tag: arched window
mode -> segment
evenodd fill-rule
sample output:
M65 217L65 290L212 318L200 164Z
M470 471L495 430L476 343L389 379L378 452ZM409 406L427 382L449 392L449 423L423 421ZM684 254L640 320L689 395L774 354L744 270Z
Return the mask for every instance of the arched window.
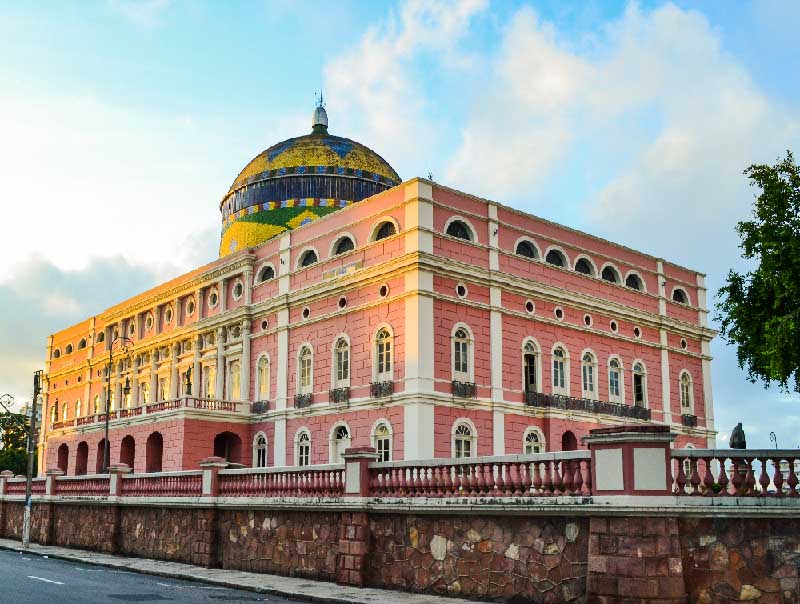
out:
M472 232L465 222L457 219L449 222L446 230L446 234L453 237L469 241L473 240Z
M609 400L612 402L621 403L623 400L623 382L622 369L621 365L617 359L614 358L609 361Z
M345 387L349 386L350 380L350 346L346 338L340 337L336 342L334 354L334 367L335 371L334 378L334 383L337 388Z
M638 291L642 291L644 289L642 281L638 274L633 273L629 273L625 280L625 285L630 288Z
M295 458L297 466L306 466L310 465L311 459L311 440L310 435L307 429L304 428L298 431L295 441Z
M261 283L265 282L274 278L275 276L274 268L270 265L267 265L262 268L258 274L257 282Z
M377 241L382 239L387 238L396 234L396 228L393 222L389 221L384 221L386 222L381 223L375 232L374 240Z
M307 250L302 254L300 261L300 267L307 267L318 262L318 256L314 250Z
M633 382L634 404L639 407L647 407L647 396L646 373L643 363L637 362L633 366Z
M53 424L57 421L58 415L58 400L56 400L51 407L51 411L50 416L51 424Z
M78 350L82 350L86 348L87 346L87 342L85 338L82 338L79 342L78 346Z
M377 333L375 339L375 351L376 365L375 370L377 382L388 381L393 381L392 356L392 336L387 328L381 328Z
M241 400L241 363L238 361L234 361L228 364L228 396L230 400Z
M693 395L692 380L690 374L684 370L680 376L680 397L682 414L691 414L693 407Z
M103 343L105 339L105 333L101 331L97 336L96 341L99 343Z
M392 455L392 434L389 425L383 421L379 421L376 425L373 431L373 445L378 452L378 462L387 462L391 461Z
M467 458L475 456L475 441L476 435L473 427L467 421L459 421L454 425L453 434L453 457L458 458Z
M55 360L56 359L60 358L61 354L60 349L57 348L53 351L52 356Z
M601 276L603 280L613 283L618 284L620 283L620 277L618 272L613 266L607 265L602 270Z
M269 400L270 390L270 366L269 357L264 356L259 359L257 369L258 391L258 401L265 401Z
M597 399L597 391L595 378L596 368L596 363L595 358L592 354L587 352L582 356L582 397L589 399Z
M75 416L77 417L81 417L82 415L82 403L80 399L78 399L75 404Z
M537 427L530 427L525 430L523 441L523 454L531 454L542 453L546 451L544 436Z
M310 394L313 390L313 353L309 346L305 345L301 348L298 360L298 390L300 394Z
M535 345L532 341L528 340L523 347L523 382L525 394L538 392L538 352Z
M331 446L330 463L338 464L344 461L342 456L346 449L350 447L351 440L349 431L346 425L341 424L334 427L331 437Z
M163 436L158 432L153 432L148 438L146 442L146 460L145 467L147 473L160 472L162 471L163 453Z
M72 344L68 344L65 348L65 354L70 354L73 352L73 348Z
M62 408L62 421L67 421L68 419L68 404L66 403L65 402Z
M556 347L553 351L553 364L552 383L553 393L556 394L568 395L568 386L569 386L567 374L567 352L561 347Z
M526 240L522 240L517 244L515 252L518 255L531 259L537 259L538 255L537 251L535 247L531 242Z
M471 382L470 375L470 365L471 343L469 334L465 328L460 327L455 330L452 339L452 355L453 379L457 381L467 382Z
M69 448L67 444L61 444L57 451L57 467L65 473L68 471L68 466Z
M594 276L594 268L590 262L585 258L581 258L576 261L575 267L575 271L588 276Z
M560 250L552 249L546 253L545 261L550 264L559 267L567 267L567 262L565 256Z
M100 395L95 395L93 401L93 405L92 414L99 414L101 411L101 406Z
M258 468L263 468L267 467L267 437L262 433L258 433L254 439L253 450L253 467Z
M672 301L682 304L688 304L688 296L684 290L680 288L674 288L672 295Z
M347 236L342 236L338 241L335 246L334 251L334 255L339 255L351 251L355 249L355 245L352 239Z

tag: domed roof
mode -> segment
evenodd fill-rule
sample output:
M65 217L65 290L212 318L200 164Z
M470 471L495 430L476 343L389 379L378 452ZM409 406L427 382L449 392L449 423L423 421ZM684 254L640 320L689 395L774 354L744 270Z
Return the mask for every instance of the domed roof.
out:
M221 203L222 229L220 256L257 245L283 232L317 219L324 215L381 192L400 183L400 178L391 166L379 155L367 147L353 140L329 134L327 114L321 101L313 113L311 134L285 140L270 147L251 160L236 178Z

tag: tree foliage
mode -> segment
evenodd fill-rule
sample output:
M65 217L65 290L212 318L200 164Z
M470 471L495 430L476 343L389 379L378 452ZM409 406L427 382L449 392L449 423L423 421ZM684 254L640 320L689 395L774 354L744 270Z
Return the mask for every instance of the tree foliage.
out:
M790 391L790 380L794 390L800 393L800 167L795 163L792 153L788 151L785 157L774 165L752 165L743 172L760 191L755 201L752 219L738 223L736 228L741 240L742 257L755 263L757 267L743 275L731 269L726 283L720 290L716 308L722 336L728 343L736 345L739 365L748 372L748 377L752 382L763 381L766 388L772 382L777 382L783 391Z
M17 474L25 474L27 470L27 454L28 418L22 414L3 413L0 417L0 443L2 447L0 451L0 470L10 470Z

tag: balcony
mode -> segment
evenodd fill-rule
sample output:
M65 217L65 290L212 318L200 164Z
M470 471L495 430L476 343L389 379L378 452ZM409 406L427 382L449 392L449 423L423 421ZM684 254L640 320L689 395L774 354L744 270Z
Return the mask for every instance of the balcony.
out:
M342 387L338 388L329 390L329 399L330 403L338 404L347 403L350 397L350 387Z
M453 396L463 398L476 398L477 392L476 384L471 382L454 381L452 383L452 392Z
M373 398L382 398L391 396L393 393L394 385L394 381L383 381L379 382L371 382L370 387L370 396Z
M693 428L697 427L698 423L698 419L696 415L688 414L683 414L681 417L683 427L689 427Z
M299 393L294 395L294 400L295 408L305 408L310 406L313 402L313 393L307 393L303 394Z
M525 404L530 407L559 409L564 410L581 411L590 413L610 415L618 417L645 420L651 420L651 411L643 407L633 406L596 400L576 398L560 395L547 394L535 392L525 392Z

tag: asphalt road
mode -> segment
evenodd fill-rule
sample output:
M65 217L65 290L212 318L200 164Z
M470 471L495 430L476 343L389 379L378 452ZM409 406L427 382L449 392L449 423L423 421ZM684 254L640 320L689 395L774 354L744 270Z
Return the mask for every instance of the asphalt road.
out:
M211 586L202 584L82 564L4 550L0 550L0 604L84 604L105 603L168 602L192 604L212 604L256 602L274 604L288 604L293 601L274 596Z

